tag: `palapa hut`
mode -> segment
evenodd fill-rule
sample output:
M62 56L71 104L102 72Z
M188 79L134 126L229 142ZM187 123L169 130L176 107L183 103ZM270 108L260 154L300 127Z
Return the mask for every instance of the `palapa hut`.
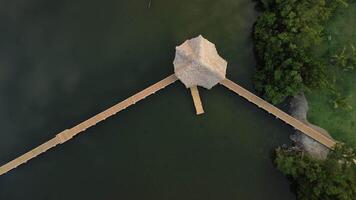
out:
M197 37L190 40L185 41L181 46L176 47L176 53L174 63L174 68L175 74L182 83L188 88L196 86L200 86L205 88L210 89L221 81L225 79L227 63L224 59L220 57L216 49L215 45L200 35Z

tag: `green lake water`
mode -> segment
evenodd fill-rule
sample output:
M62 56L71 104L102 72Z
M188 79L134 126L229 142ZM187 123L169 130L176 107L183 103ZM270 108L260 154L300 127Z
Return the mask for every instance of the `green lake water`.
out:
M219 52L228 62L228 77L253 92L252 79L255 64L252 47L251 34L252 26L258 15L251 0L153 0L149 10L147 0L105 0L101 1L73 0L52 1L48 0L3 0L0 4L0 165L5 163L51 138L57 133L78 123L173 73L174 48L185 40L201 34L216 44ZM54 149L5 175L0 177L0 200L7 200L84 200L113 199L136 200L140 199L165 200L291 200L295 198L285 177L274 168L272 161L273 148L289 142L287 137L294 129L219 85L210 90L200 90L205 111L204 115L196 116L189 90L178 82L88 130L65 144Z

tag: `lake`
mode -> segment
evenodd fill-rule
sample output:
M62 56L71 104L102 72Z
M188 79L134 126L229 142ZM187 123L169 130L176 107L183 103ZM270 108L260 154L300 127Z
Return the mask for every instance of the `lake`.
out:
M252 27L258 15L251 0L152 0L149 8L149 0L110 0L96 1L74 0L51 1L47 0L5 0L0 3L0 126L0 164L4 164L53 137L59 132L71 127L173 73L175 47L186 40L201 34L216 45L221 56L229 62L227 72L227 77L253 92L253 78L255 63L251 38ZM272 157L274 148L289 143L288 136L293 129L220 85L210 90L200 89L205 115L196 116L190 92L179 81L172 85L116 115L63 145L56 148L5 175L0 177L0 199L9 200L33 199L38 200L116 199L193 200L201 199L210 200L290 200L295 199L287 180L273 165Z

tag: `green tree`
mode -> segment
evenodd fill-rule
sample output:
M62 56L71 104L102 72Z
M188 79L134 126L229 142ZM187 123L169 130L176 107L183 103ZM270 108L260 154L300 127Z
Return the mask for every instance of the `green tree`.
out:
M319 45L324 40L324 24L330 17L336 8L341 5L340 1L334 0L259 0L262 13L259 17L254 27L254 44L257 61L257 71L255 77L255 88L262 94L264 98L275 104L279 103L289 96L293 96L307 88L324 88L326 83L325 66L321 59L315 57L310 53L315 45Z
M350 148L344 145L337 145L334 151L331 152L326 160L317 160L312 158L300 151L290 150L279 148L276 151L276 157L275 161L277 168L290 178L295 183L297 191L297 196L299 200L356 200L356 156L354 151Z

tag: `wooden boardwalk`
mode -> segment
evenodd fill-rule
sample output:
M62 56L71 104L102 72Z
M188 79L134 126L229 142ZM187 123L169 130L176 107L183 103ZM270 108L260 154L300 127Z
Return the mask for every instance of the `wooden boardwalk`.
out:
M336 142L331 138L328 137L314 129L302 122L296 119L279 109L257 96L230 80L229 79L225 79L220 83L229 89L248 100L249 102L253 103L259 107L263 109L273 115L290 125L294 127L295 129L299 130L305 134L331 149L335 146Z
M171 75L136 94L119 103L108 109L100 113L81 123L70 129L68 129L58 134L53 138L45 143L28 152L4 165L0 167L0 176L38 156L43 153L50 149L71 139L75 136L109 117L114 115L130 106L156 92L175 82L177 79L175 75Z
M141 100L173 83L177 80L177 77L173 74L136 94L106 110L71 128L63 131L50 140L6 164L0 167L0 176L38 156L43 153L56 146L62 144L91 127L113 115L114 115ZM327 147L332 149L336 143L333 139L328 137L314 129L277 108L245 89L230 80L226 79L220 83L229 89L270 113L319 142ZM203 109L197 88L191 88L191 91L196 109L197 109L197 114L205 113Z
M190 89L194 104L196 110L196 114L199 115L204 113L204 112L201 100L197 86L193 86L195 87L191 87Z

